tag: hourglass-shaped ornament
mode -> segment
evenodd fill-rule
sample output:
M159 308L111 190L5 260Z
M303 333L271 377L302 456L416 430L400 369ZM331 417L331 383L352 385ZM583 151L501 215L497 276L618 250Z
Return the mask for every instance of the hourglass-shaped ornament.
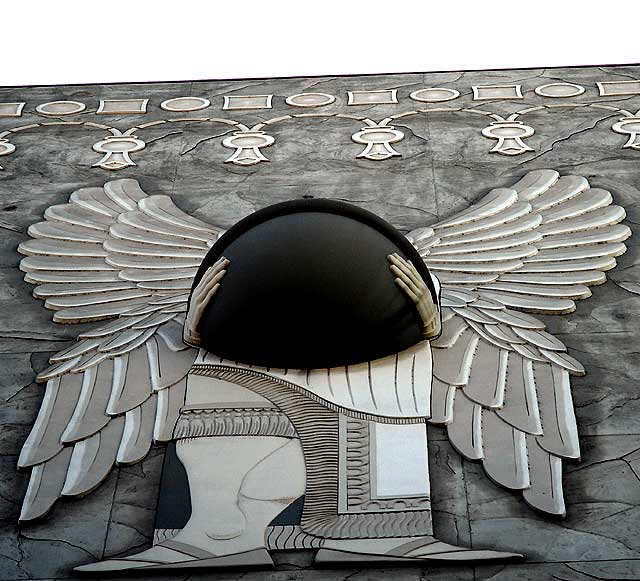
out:
M146 145L145 142L134 136L111 135L93 145L93 150L97 152L106 154L92 167L98 167L109 170L119 170L131 166L136 166L135 162L132 161L129 154L144 149Z
M491 150L491 152L512 156L521 154L527 151L534 151L533 148L525 144L523 139L534 135L534 129L518 121L502 121L490 123L492 124L482 130L482 135L489 138L499 141Z
M400 156L401 154L392 148L391 144L401 141L404 137L404 133L391 126L369 126L363 128L352 136L353 141L367 146L357 157L362 157L373 160L384 160L394 156Z
M611 127L613 131L620 134L624 134L629 136L627 141L621 148L630 148L640 150L640 116L632 116L630 117L619 118L621 119Z
M236 132L223 140L222 145L225 147L237 150L224 162L239 165L247 166L256 164L262 161L269 161L260 150L261 147L268 147L274 143L276 139L262 131L242 131Z
M16 148L15 145L11 144L7 139L0 139L0 156L8 155L14 152ZM4 169L0 164L0 171Z

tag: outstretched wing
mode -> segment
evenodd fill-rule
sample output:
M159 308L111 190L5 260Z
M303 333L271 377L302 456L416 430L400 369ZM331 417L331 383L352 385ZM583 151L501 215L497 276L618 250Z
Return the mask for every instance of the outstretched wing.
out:
M144 458L153 442L169 441L184 397L187 373L198 352L182 342L182 327L192 280L206 252L221 231L181 212L166 195L146 195L135 180L123 179L106 183L103 188L83 188L71 194L70 203L47 208L44 221L31 226L28 232L33 239L20 244L19 251L27 256L19 264L27 282L37 285L33 295L44 300L46 307L55 310L53 320L62 323L77 323L116 318L80 335L77 344L51 358L52 366L36 378L47 384L39 415L21 453L18 466L33 468L20 519L29 520L45 515L59 496L78 496L92 491L107 475L114 464L131 464Z
M576 300L592 295L588 287L606 281L604 272L616 266L615 257L626 251L623 241L632 233L628 227L619 223L626 217L624 209L613 204L610 192L591 187L583 176L562 176L551 170L536 170L527 174L512 187L492 190L479 203L443 222L408 234L429 268L442 281L443 335L432 344L434 361L431 422L446 426L451 443L466 459L481 460L487 473L497 484L523 492L524 499L532 506L547 513L565 515L562 485L562 458L579 459L578 437L570 386L570 374L585 374L581 365L567 354L563 343L548 333L540 321L519 311L550 314L573 312Z

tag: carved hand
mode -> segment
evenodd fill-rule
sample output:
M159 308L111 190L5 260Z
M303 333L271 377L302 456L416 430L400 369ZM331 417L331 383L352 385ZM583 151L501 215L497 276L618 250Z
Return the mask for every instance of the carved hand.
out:
M425 339L432 339L438 336L441 330L441 322L438 306L434 304L431 293L421 276L411 262L394 253L387 257L391 265L390 269L396 277L395 281L412 300L416 305L419 314L423 322L423 335Z
M183 339L185 343L197 347L200 345L200 336L196 329L205 309L220 287L219 281L223 278L226 273L226 268L230 261L222 256L218 261L205 272L202 278L194 290L191 297L183 331Z

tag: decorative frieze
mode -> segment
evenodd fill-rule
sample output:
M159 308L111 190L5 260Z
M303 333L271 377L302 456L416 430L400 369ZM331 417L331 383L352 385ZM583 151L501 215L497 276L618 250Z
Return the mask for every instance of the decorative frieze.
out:
M503 100L523 99L523 88L521 84L506 84L477 85L471 86L474 101ZM102 115L119 115L144 114L148 112L149 98L100 100L96 113ZM347 90L347 106L390 104L399 104L397 89L382 89L378 90ZM249 110L272 109L273 94L265 95L225 95L223 99L222 110ZM537 96L552 99L564 99L583 95L587 89L583 85L565 81L559 81L540 85L532 89ZM424 87L411 92L408 97L414 101L425 103L434 103L450 101L461 97L460 90L448 87ZM211 101L205 97L193 96L182 96L163 100L159 106L162 110L173 112L188 112L197 111L211 107ZM288 96L285 101L290 107L309 108L322 107L336 102L336 96L329 93L309 91ZM596 83L600 97L640 95L640 80L628 80L624 81L600 81ZM88 105L74 100L61 100L40 104L35 107L36 112L44 115L59 116L76 114L86 111ZM0 117L21 117L26 102L0 103Z
M8 136L15 133L58 125L72 125L108 131L110 135L95 143L93 150L104 155L93 167L111 170L118 170L135 165L129 154L143 150L146 142L133 134L163 124L188 123L220 123L233 127L236 132L222 140L222 145L235 151L224 161L242 166L251 166L266 160L263 149L274 144L275 138L265 133L267 127L287 121L317 118L339 118L359 122L364 125L352 135L352 141L366 147L355 157L378 161L401 156L393 146L405 138L404 133L389 124L396 120L417 115L441 115L446 113L483 115L491 118L491 124L482 130L483 137L497 141L489 152L512 156L520 155L534 150L525 140L535 134L534 126L521 122L520 116L564 107L568 112L578 108L602 109L621 117L610 129L627 137L624 148L640 150L640 126L639 115L607 103L566 101L568 97L585 94L586 88L582 85L566 82L554 82L538 86L535 91L536 96L559 101L531 105L505 117L487 108L434 106L398 112L378 121L361 116L336 111L328 112L317 111L274 116L253 125L241 123L231 118L216 117L178 116L155 120L122 130L90 121L55 120L26 124L0 132L0 137L3 141L0 155L9 156L20 145ZM123 115L146 112L149 99L121 99L117 100L102 100L96 114ZM396 88L373 91L349 91L349 105L367 105L398 102ZM475 99L516 99L522 97L521 84L473 86ZM70 100L60 100L41 104L34 108L42 116L69 116L87 111L86 103ZM461 98L460 91L447 87L425 87L409 94L413 102L436 103ZM203 97L184 96L163 100L159 107L166 111L179 113L200 110L211 106L211 102ZM322 107L336 102L335 96L322 92L302 92L285 98L289 107L304 108ZM270 109L272 95L229 95L224 97L226 109ZM598 83L601 91L611 96L612 91L634 93L640 81ZM25 106L24 102L0 103L0 117L17 116Z

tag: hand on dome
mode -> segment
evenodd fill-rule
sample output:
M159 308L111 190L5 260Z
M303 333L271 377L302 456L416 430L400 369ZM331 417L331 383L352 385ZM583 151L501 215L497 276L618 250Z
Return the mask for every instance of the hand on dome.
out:
M220 286L220 281L226 273L226 268L230 261L222 256L218 261L205 272L202 278L194 290L190 299L188 311L185 322L183 332L183 341L188 344L195 347L199 347L200 343L200 335L197 331L198 324L207 306L218 290Z
M439 309L433 302L431 293L424 281L412 263L404 259L395 252L387 257L391 264L390 269L396 277L395 282L411 299L416 305L419 314L423 322L423 337L426 339L432 339L438 336L441 331L441 323Z

